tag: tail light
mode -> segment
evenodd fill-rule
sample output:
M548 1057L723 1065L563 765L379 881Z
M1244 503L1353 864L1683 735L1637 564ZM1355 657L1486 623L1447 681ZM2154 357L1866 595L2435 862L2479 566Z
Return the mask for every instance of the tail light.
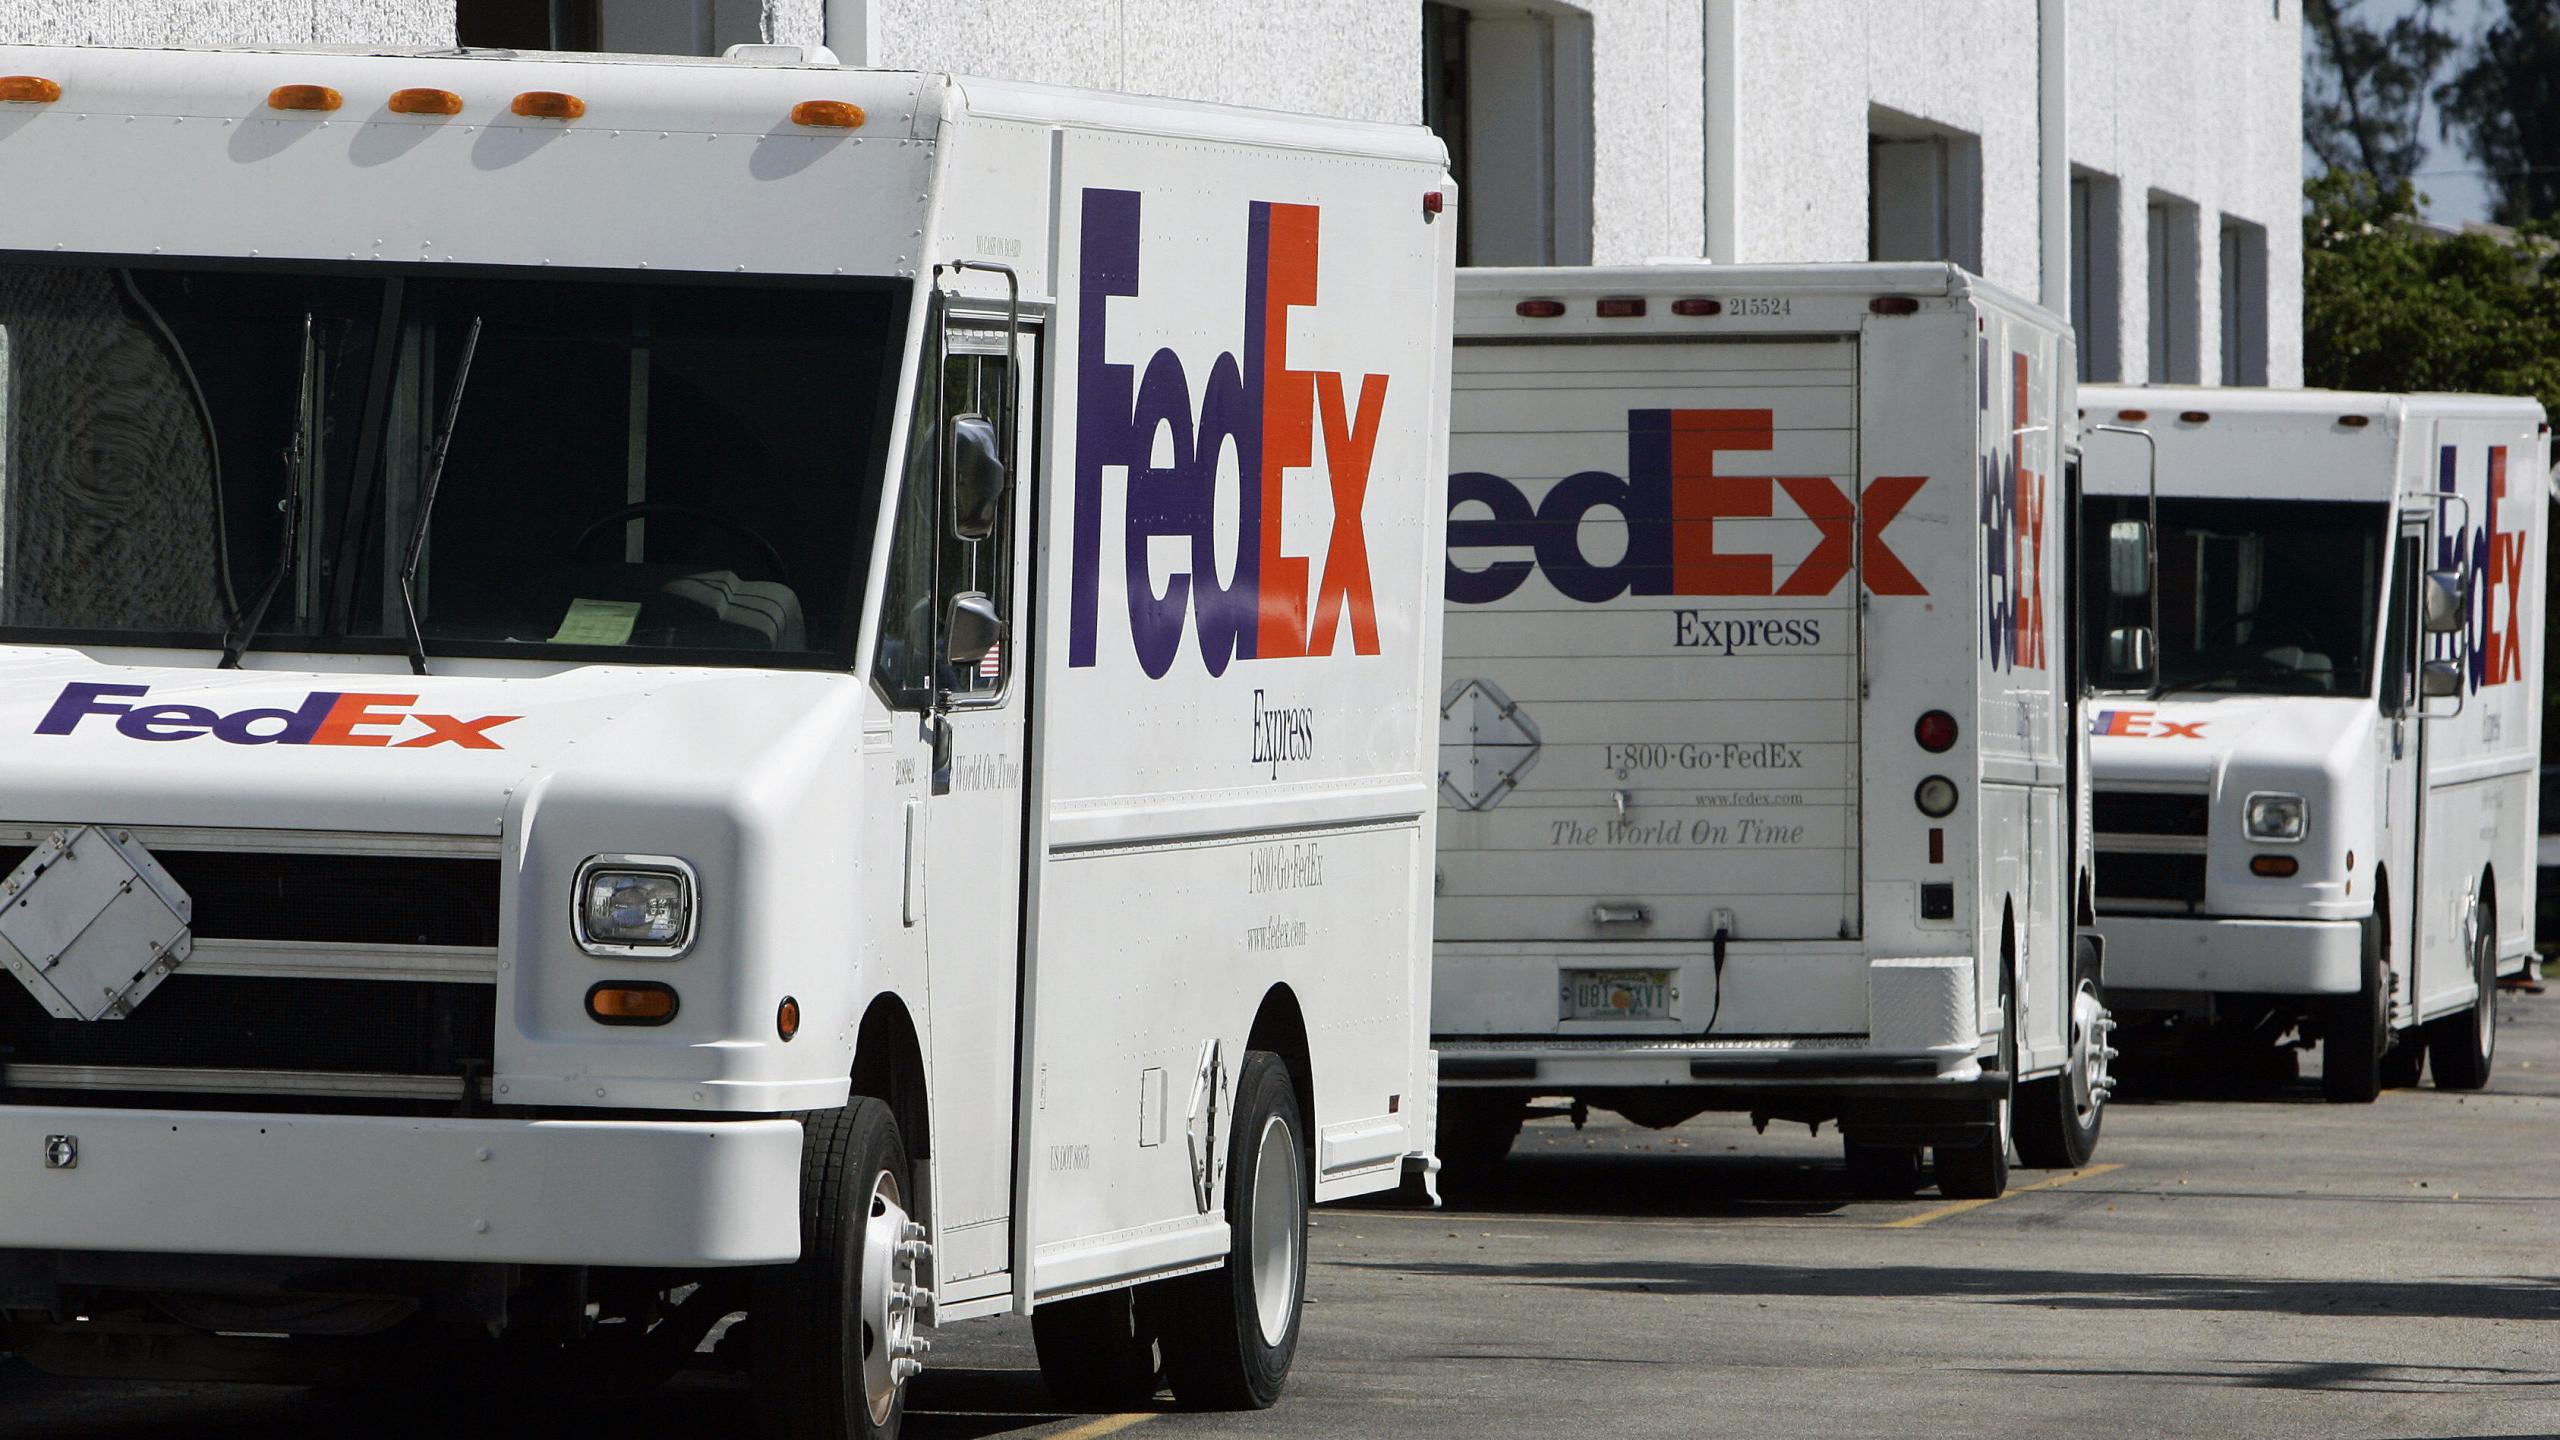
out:
M1954 747L1959 735L1958 725L1952 714L1939 710L1932 710L1923 714L1915 724L1914 732L1917 743L1926 751L1933 754L1942 754Z

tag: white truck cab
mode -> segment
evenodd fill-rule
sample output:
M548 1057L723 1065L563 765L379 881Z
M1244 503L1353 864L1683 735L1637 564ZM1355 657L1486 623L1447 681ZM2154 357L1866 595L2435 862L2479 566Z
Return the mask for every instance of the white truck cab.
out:
M1878 1192L1917 1189L1926 1149L1948 1194L2000 1194L2012 1146L2039 1167L2085 1162L2098 1137L2108 1053L2099 948L2086 932L2081 753L2070 623L2072 337L2057 318L1945 265L1661 266L1612 269L1469 269L1458 278L1433 1028L1442 1076L1441 1158L1456 1166L1498 1161L1541 1096L1667 1128L1710 1108L1839 1128L1856 1181Z
M1027 1312L1053 1383L1073 1401L1268 1405L1297 1343L1306 1205L1390 1187L1429 1148L1428 897L1452 226L1441 146L1425 131L837 65L760 47L733 59L0 49L0 987L0 1350L84 1374L322 1380L387 1367L678 1366L716 1329L787 1434L892 1434L933 1324Z
M2521 969L2533 942L2548 429L2536 402L2495 397L2089 385L2080 391L2090 469L2082 539L2092 679L2109 691L2091 709L2099 909L2112 1003L2164 1044L2163 1024L2227 1050L2318 1039L2329 1099L2370 1101L2385 1083L2413 1084L2431 1058L2438 1085L2473 1089L2487 1081L2495 1042L2494 978Z

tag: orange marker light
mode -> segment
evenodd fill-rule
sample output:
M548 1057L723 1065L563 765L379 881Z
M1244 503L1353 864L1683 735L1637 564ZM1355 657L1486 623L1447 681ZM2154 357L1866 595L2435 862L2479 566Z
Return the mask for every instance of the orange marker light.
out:
M2283 878L2295 875L2299 868L2297 860L2293 856L2273 855L2263 855L2253 858L2250 867L2252 873L2262 877Z
M448 116L459 114L464 106L461 97L453 92L429 88L412 88L397 91L389 98L388 107L394 114Z
M2208 422L2211 417L2208 411L2197 410L2182 411L2178 418L2182 423L2195 424L2203 424Z
M521 117L573 120L583 117L586 112L585 102L579 97L561 92L529 91L515 96L510 107L512 113Z
M2131 423L2139 423L2149 419L2149 411L2141 409L2122 409L2117 412L2117 419L2122 422Z
M2342 426L2350 428L2364 428L2370 424L2370 416L2351 414L2339 416L2338 423Z
M13 103L48 104L60 100L62 93L59 83L42 77L23 75L0 76L0 102Z
M802 101L794 106L791 115L792 122L806 127L851 129L862 127L867 117L862 107L847 101Z
M595 1021L608 1025L661 1026L673 1019L679 1008L676 992L669 986L660 982L608 981L591 986L586 998L586 1010Z
M801 1012L799 1002L793 997L786 996L780 1003L777 1010L777 1031L780 1038L787 1043L795 1037L801 1023Z
M270 91L267 101L268 107L275 110L333 112L342 107L344 97L336 90L326 86L296 84L277 87Z

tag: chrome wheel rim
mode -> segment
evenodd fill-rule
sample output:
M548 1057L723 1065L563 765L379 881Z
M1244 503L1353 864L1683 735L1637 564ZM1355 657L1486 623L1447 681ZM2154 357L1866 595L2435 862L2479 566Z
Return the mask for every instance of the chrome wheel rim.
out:
M2097 1113L2112 1088L2111 1061L2116 1052L2109 1042L2114 1023L2094 985L2084 981L2075 990L2071 1015L2072 1052L2071 1081L2075 1120L2084 1129L2095 1124Z
M896 1177L884 1169L876 1177L866 1202L863 1232L857 1342L869 1415L874 1425L885 1424L894 1408L904 1381L919 1369L913 1279L921 1232L903 1208Z
M2495 1001L2496 989L2495 938L2484 931L2475 942L2479 992L2474 1012L2477 1052L2485 1061L2493 1058L2496 1032Z
M1250 1261L1258 1323L1265 1345L1277 1346L1285 1339L1297 1309L1302 1216L1300 1162L1294 1137L1281 1117L1267 1119L1257 1145L1254 1163L1250 1248Z

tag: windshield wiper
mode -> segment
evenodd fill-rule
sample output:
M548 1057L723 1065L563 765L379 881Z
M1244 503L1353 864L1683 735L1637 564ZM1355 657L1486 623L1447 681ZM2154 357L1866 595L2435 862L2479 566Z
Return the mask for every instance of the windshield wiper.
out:
M475 316L471 321L457 365L453 390L435 433L418 507L399 577L399 587L410 645L409 653L414 675L428 674L424 636L414 603L414 583L459 411L482 330L482 317Z
M223 638L223 651L219 668L238 668L257 632L272 601L290 571L296 547L308 473L308 436L313 420L313 395L316 354L316 319L311 311L304 315L296 414L291 441L282 455L287 472L288 493L279 506L282 516L276 561L247 607L238 613Z

